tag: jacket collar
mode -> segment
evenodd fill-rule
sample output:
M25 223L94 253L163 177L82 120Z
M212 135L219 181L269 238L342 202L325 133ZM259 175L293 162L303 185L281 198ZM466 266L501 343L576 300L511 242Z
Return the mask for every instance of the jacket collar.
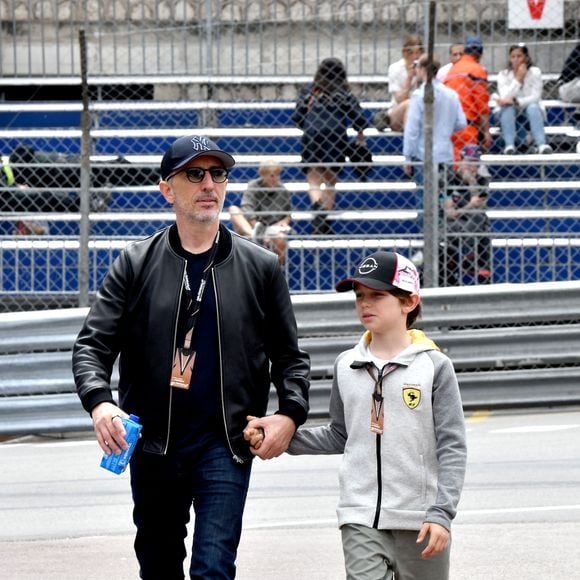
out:
M232 235L229 229L220 223L220 236L218 248L218 252L216 256L216 263L222 262L230 255L232 247ZM182 257L186 257L180 241L176 224L174 222L168 229L168 240L171 247L175 253Z
M441 350L433 341L427 337L423 331L415 329L411 329L407 331L413 342L400 353L390 362L404 366L409 366L413 361L418 353L434 350ZM368 347L372 341L372 333L366 330L359 342L355 347L355 359L351 365L352 368L363 368L372 362L368 354Z

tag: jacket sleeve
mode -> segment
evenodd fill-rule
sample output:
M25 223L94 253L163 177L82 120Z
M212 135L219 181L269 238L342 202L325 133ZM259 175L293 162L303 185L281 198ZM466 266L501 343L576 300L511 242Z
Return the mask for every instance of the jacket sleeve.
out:
M419 158L419 142L423 129L423 109L422 96L418 90L412 92L407 119L404 126L403 143L403 154L406 161L410 161L414 158Z
M114 363L119 353L122 342L122 329L125 310L125 301L131 276L126 253L122 252L112 265L102 285L74 344L72 357L73 373L78 395L85 410L90 413L95 406L103 402L114 402L110 383Z
M241 210L247 220L251 220L256 219L257 204L256 199L257 195L263 195L263 192L258 191L259 183L256 179L248 183L248 186L242 197L241 204Z
M503 70L498 73L497 82L497 91L500 98L515 98L522 87L521 83L516 80L512 72L508 70Z
M433 353L435 372L433 388L433 414L435 427L436 445L436 452L438 463L438 478L436 499L434 504L428 508L425 521L439 524L449 529L456 514L465 476L467 456L465 425L461 398L456 376L451 362L446 356L439 353Z
M523 94L517 97L520 106L525 107L532 103L538 103L541 101L543 89L543 83L541 75L541 70L537 67L531 67L528 71L524 79Z
M298 429L293 438L287 451L290 455L302 455L307 454L311 455L334 454L338 454L343 453L346 444L347 436L344 413L344 407L337 383L336 362L330 398L330 424L321 426L302 428Z
M301 89L294 111L292 115L292 120L298 128L302 129L304 125L305 118L308 112L308 101L310 97L310 86Z
M455 99L454 97L456 112L454 123L454 132L461 130L467 126L467 120L464 112L458 97L455 92Z
M349 111L348 115L351 121L353 129L358 132L361 132L369 126L369 123L357 97L354 94L350 93L348 95Z
M297 427L306 421L309 406L308 401L310 362L310 358L308 354L300 349L298 345L298 334L295 316L287 284L277 259L276 258L270 286L267 319L267 333L268 355L271 362L270 376L277 392L279 404L278 413L286 415L293 419Z

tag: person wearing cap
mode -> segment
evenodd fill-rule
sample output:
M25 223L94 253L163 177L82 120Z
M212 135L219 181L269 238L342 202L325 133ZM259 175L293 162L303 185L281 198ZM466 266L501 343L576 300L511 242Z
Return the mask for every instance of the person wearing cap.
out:
M445 230L444 243L441 249L440 274L440 286L454 286L469 282L480 284L490 283L492 274L491 265L492 251L490 234L491 224L486 212L490 175L486 166L481 163L481 150L479 146L470 144L463 148L460 161L455 168L450 171L446 194L442 202L445 219Z
M271 160L266 160L260 163L258 178L250 181L242 197L241 208L232 204L228 209L229 215L235 232L254 241L275 252L278 256L281 266L285 263L287 243L287 237L290 231L291 216L292 208L289 191L280 179L282 167L278 162Z
M453 135L454 151L454 159L459 161L462 148L468 144L479 145L487 151L491 146L489 97L488 86L488 72L480 63L483 52L483 45L481 39L476 36L469 36L464 43L464 54L450 69L443 84L457 92L466 117L468 125L463 129Z
M288 450L289 454L343 454L340 476L340 495L337 512L348 580L372 580L388 578L446 580L449 574L450 532L463 485L466 466L466 437L461 397L452 363L423 332L411 329L420 313L419 274L408 258L394 252L378 251L364 258L351 276L335 285L338 292L354 291L356 312L365 330L357 345L337 356L330 399L330 424L298 429ZM244 433L259 453L261 419L251 419Z
M501 133L504 143L504 154L508 155L515 154L520 144L524 143L526 139L528 126L538 153L543 154L553 153L550 145L546 143L544 124L545 111L542 105L543 80L540 68L533 65L528 48L523 42L509 47L509 60L507 68L498 73L497 84L497 93L493 95L496 106L494 112L499 118Z
M175 223L145 239L128 244L110 268L74 345L73 371L80 400L92 418L98 443L105 453L118 453L127 447L121 418L135 414L143 425L142 436L130 464L136 531L135 548L142 579L183 579L184 543L193 503L195 518L189 578L233 579L253 455L243 435L247 414L265 415L272 381L277 390L278 412L263 419L265 439L258 455L266 460L284 453L296 428L307 419L310 357L298 348L296 322L288 289L276 255L219 225L230 169L235 165L232 156L202 135L187 135L176 140L162 156L160 192L175 211ZM111 386L113 364L120 354L117 404Z

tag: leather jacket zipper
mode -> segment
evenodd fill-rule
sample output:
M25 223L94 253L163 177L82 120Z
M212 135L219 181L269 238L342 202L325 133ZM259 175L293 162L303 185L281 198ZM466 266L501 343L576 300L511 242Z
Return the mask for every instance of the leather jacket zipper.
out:
M214 290L216 309L216 317L218 344L219 375L220 395L222 415L226 440L230 452L234 461L238 463L244 463L244 460L234 452L229 436L226 413L225 396L223 377L223 369L222 346L220 320L219 297L215 274L215 270L212 266L211 273L211 277Z
M176 316L174 322L174 330L173 343L171 352L175 353L177 342L177 334L180 311L182 301L183 291L185 284L186 266L188 265L184 259L183 263L184 265L182 273L182 282L180 288L177 305ZM171 428L171 422L173 391L173 387L169 387L169 397L167 423L167 431L165 445L163 451L164 456L168 451Z

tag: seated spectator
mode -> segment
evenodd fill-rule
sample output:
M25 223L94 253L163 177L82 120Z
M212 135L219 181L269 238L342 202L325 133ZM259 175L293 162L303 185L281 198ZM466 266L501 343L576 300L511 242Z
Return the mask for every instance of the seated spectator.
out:
M287 240L287 236L290 232L291 214L292 209L288 190L280 180L281 166L274 161L266 161L261 164L258 178L250 182L242 197L241 208L232 205L228 210L234 230L238 234L253 240L276 253L281 264L285 263Z
M78 211L78 197L73 197L67 192L53 192L41 191L37 188L51 187L45 186L41 182L35 185L32 175L35 170L34 159L22 159L19 153L23 151L19 145L14 151L3 163L3 182L4 186L0 194L0 212L18 212L22 213L33 212L63 212Z
M467 37L464 43L464 54L451 68L445 80L445 85L457 92L468 123L466 127L454 134L452 138L454 145L454 159L459 160L464 146L468 144L478 145L484 149L488 150L492 143L489 124L490 118L488 83L488 72L480 63L483 52L483 45L481 40L478 36Z
M412 91L419 85L419 80L416 75L415 64L423 53L422 41L418 35L411 35L406 38L402 48L402 58L389 66L388 73L389 90L392 103L389 110L377 112L372 122L379 131L389 128L393 131L403 132Z
M552 148L545 142L544 113L541 103L543 86L542 74L540 69L532 63L527 46L522 43L509 47L509 62L507 68L499 72L497 83L497 94L494 95L496 106L495 112L499 119L504 146L504 154L514 154L520 146L525 144L528 126L532 135L537 151L541 154L547 154L552 152Z
M489 236L491 229L489 219L485 210L488 192L489 174L486 167L480 163L481 149L476 145L466 145L462 151L461 160L449 176L447 196L443 200L446 233L443 246L440 266L441 284L450 286L463 284L464 274L479 284L489 283L491 279L491 240Z
M558 89L560 98L564 101L569 102L576 102L580 103L580 41L566 59L560 76L558 80L559 87Z
M30 208L29 200L27 198L30 194L28 185L16 183L13 169L10 165L8 159L4 158L2 161L2 176L3 186L0 190L0 212L27 212ZM19 219L15 223L15 228L13 233L16 235L44 235L49 233L49 226L47 221L43 220Z
M9 189L4 190L0 198L0 211L23 212L78 212L80 208L80 197L78 191L80 187L80 157L51 152L36 151L32 146L22 144L14 148L4 166L4 180ZM90 210L96 212L106 211L112 195L109 189L115 179L115 172L124 174L127 163L122 157L115 161L124 164L120 171L104 163L95 163L91 169L92 186L96 189L90 192ZM116 184L123 185L122 180L120 176Z
M437 81L444 82L446 78L448 73L454 64L463 56L464 52L464 47L462 43L456 43L449 46L449 62L443 66L439 68L437 75Z

